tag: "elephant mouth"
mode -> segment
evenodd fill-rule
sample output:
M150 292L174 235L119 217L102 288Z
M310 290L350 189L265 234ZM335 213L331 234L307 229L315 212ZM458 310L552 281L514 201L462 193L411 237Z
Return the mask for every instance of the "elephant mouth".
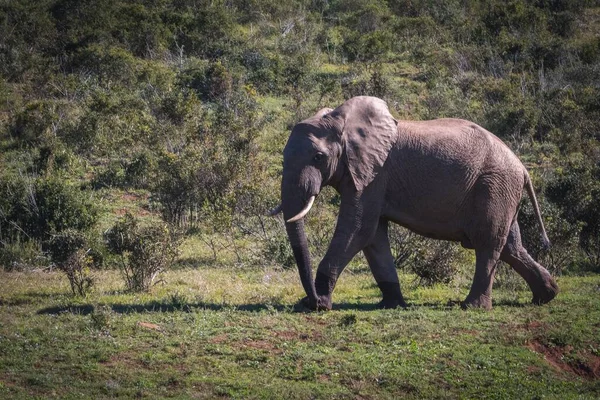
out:
M286 223L292 223L297 221L305 217L313 206L316 196L313 195L309 198L304 207L300 212L291 218L286 220ZM279 205L267 213L271 216L275 216L282 212L282 204Z

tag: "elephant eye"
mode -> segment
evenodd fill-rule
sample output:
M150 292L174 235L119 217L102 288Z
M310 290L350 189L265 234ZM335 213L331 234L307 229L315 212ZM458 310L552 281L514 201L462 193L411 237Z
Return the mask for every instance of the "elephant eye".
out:
M324 156L323 153L318 153L313 157L314 161L318 162L322 160Z

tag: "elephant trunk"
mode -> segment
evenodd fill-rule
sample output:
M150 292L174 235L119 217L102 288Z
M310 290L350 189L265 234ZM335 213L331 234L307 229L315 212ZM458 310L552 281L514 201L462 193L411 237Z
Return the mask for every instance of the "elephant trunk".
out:
M316 291L312 275L312 271L307 239L304 229L304 221L301 219L291 223L286 223L286 230L298 268L299 273L302 285L308 297L309 303L317 304L317 298Z
M304 226L304 217L312 205L314 198L312 186L309 181L305 184L299 182L299 174L284 174L281 194L282 204L282 208L288 238L291 246L298 269L302 285L308 298L309 304L317 304L317 297L312 272L309 248Z

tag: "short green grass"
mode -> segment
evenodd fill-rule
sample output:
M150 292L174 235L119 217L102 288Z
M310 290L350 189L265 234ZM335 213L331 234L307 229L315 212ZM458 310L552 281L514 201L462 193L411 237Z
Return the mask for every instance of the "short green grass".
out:
M495 291L495 308L490 312L461 310L456 303L465 295L468 285L448 285L425 289L416 287L412 276L402 275L404 293L411 305L408 310L376 310L379 294L370 274L362 268L344 273L335 292L333 312L309 313L294 306L302 294L295 271L222 268L171 271L149 294L125 294L117 272L97 272L97 290L85 299L68 296L68 283L60 273L0 273L0 398L247 398L298 399L321 398L391 399L406 398L588 399L600 397L600 276L559 278L562 293L552 303L539 307L528 304L530 294L520 285Z

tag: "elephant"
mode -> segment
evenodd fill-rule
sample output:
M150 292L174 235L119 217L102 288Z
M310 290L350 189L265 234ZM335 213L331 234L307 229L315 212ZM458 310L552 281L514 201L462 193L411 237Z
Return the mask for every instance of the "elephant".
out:
M534 209L544 245L548 248L549 242L529 174L516 155L499 138L473 122L449 118L424 121L395 120L384 101L376 97L361 96L350 99L335 109L325 108L294 126L283 152L283 169L281 185L281 203L269 213L275 215L283 212L286 230L306 295L301 303L313 310L331 310L332 294L339 276L354 256L362 250L382 295L381 308L406 307L390 247L388 232L389 223L393 222L426 237L458 242L465 248L475 250L476 261L474 278L467 297L461 304L463 308L492 309L492 285L498 260L505 261L524 278L533 294L532 303L543 304L552 300L560 290L551 274L531 257L523 246L517 216L523 189L527 192ZM317 195L328 184L339 193L341 201L333 237L313 279L304 221Z

